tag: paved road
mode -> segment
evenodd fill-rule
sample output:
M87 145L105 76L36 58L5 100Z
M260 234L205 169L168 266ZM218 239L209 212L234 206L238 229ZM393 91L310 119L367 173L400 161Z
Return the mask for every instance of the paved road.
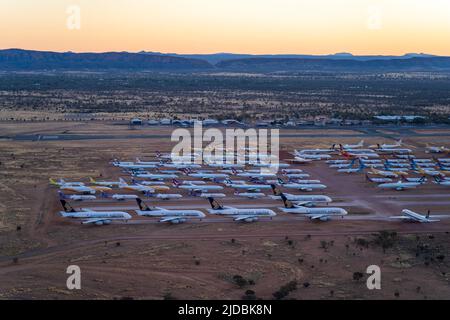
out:
M348 138L357 137L359 138L380 136L389 139L398 139L402 137L419 137L450 136L450 126L437 126L415 127L382 126L378 127L339 127L327 126L325 127L313 127L291 128L279 128L285 130L285 133L280 134L280 137L287 138L303 137L304 138L321 138L325 137L342 138ZM41 133L39 134L25 134L6 136L0 136L1 139L20 141L55 141L88 140L134 139L166 139L171 137L167 134L135 134L131 135L123 134L112 134L108 135L96 134L65 134ZM286 133L286 131L293 130L303 130L319 130L318 134ZM346 130L355 131L359 133L327 134L325 130ZM422 130L449 130L449 132L432 133L420 132L413 131L417 129ZM385 130L392 131L394 134L388 134L379 130Z

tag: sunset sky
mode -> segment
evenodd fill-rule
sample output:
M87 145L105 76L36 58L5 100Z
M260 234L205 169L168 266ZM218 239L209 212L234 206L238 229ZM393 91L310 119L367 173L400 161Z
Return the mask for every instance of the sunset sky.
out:
M450 0L222 0L0 0L0 48L18 48L59 51L150 51L188 53L234 52L239 53L291 53L324 54L340 52L350 52L354 54L402 54L410 52L423 52L450 56ZM68 18L73 20L66 11L72 4L80 7L80 29L70 30L67 26Z

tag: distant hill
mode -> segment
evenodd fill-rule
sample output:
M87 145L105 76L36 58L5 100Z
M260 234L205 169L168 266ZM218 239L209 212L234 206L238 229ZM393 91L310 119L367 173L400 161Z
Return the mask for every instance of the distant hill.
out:
M364 71L380 72L389 71L450 71L450 57L410 57L412 58L394 59L360 60L348 59L324 59L272 58L253 58L229 60L219 62L216 66L219 69L234 71L251 71L255 72L286 71L352 71L350 72Z
M345 52L327 55L313 55L291 54L265 54L259 55L245 54L225 53L203 54L181 54L171 53L149 52L142 51L141 54L156 55L164 55L194 59L200 59L205 60L212 64L216 64L226 60L231 60L253 58L269 58L292 59L324 59L339 60L346 59L359 61L380 60L405 59L416 57L437 57L433 55L420 53L408 53L402 56L382 55L364 55L360 56Z
M349 53L340 53L322 56L302 55L253 55L228 53L184 55L149 52L130 53L126 52L84 53L36 51L17 49L0 50L0 71L35 71L44 70L97 71L115 70L126 71L159 71L184 72L207 71L263 72L316 71L360 72L367 71L377 72L392 71L450 71L450 57L440 57L424 54L407 54L403 56L355 56Z
M191 59L166 55L145 55L136 53L120 52L94 53L76 53L68 52L64 53L15 49L10 49L6 50L0 50L0 70L119 70L162 71L179 71L206 70L214 67L206 61L197 59Z

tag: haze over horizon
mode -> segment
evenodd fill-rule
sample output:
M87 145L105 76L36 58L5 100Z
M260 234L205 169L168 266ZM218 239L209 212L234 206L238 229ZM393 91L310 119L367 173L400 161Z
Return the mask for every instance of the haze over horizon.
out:
M393 55L400 56L407 53L424 53L450 57L450 2L445 0L433 0L432 3L419 0L286 0L154 0L39 0L3 0L0 4L0 48L20 48L34 50L65 52L99 52L122 51L134 52L147 51L184 54L236 53L241 54L288 54L327 55L342 52L350 52L355 55ZM68 21L72 24L77 20L75 7L79 9L79 28L68 28Z

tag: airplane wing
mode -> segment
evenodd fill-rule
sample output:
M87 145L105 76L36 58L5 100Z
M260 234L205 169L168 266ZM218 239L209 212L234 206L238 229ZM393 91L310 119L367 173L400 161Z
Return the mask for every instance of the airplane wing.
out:
M120 218L92 218L94 219L90 219L84 220L83 219L82 224L90 224L99 222L104 221L116 220Z
M315 220L316 220L324 218L327 218L331 215L325 214L314 214L310 215L305 215L308 216L310 219Z
M165 217L160 220L160 222L169 222L180 219L181 218L183 217L171 216L173 217Z
M240 221L251 218L258 218L258 216L254 215L238 215L240 216L235 216L234 220L236 221Z

